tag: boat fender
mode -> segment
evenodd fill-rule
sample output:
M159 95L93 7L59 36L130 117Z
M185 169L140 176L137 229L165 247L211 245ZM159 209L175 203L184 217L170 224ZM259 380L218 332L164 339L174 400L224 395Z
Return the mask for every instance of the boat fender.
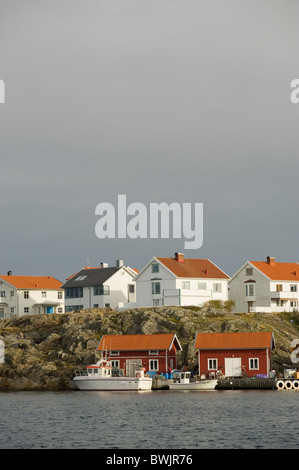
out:
M276 383L276 385L277 389L281 390L284 389L284 381L282 380L278 380Z

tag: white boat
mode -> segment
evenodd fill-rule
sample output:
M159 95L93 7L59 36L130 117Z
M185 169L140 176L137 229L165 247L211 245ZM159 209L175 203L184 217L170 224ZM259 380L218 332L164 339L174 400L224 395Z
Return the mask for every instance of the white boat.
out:
M73 383L79 390L86 391L136 391L151 390L152 386L152 378L144 375L144 369L137 370L134 377L118 376L114 376L113 369L110 362L104 359L102 359L95 364L88 365L85 370L75 371L75 375L73 379Z
M214 390L217 384L218 380L219 379L211 378L200 379L196 381L190 381L191 372L183 372L181 371L173 373L173 382L169 384L169 389L172 390Z

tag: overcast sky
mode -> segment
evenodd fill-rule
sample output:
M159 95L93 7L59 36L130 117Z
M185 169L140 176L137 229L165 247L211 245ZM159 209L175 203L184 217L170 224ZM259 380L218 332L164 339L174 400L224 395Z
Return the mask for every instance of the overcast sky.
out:
M298 194L299 106L290 102L290 82L299 76L298 46L299 42L299 9L297 0L254 0L250 1L224 0L50 0L0 0L0 79L5 81L6 103L0 105L1 198L0 269L2 274L53 275L62 280L85 265L98 266L102 260L114 266L116 259L124 259L125 264L141 269L152 256L172 256L176 250L191 258L209 258L230 276L247 260L263 260L269 255L280 261L298 261ZM126 194L128 202L174 202L200 202L204 204L204 236L202 248L195 250L184 250L184 239L98 239L95 234L95 207L101 202L116 203L118 194Z

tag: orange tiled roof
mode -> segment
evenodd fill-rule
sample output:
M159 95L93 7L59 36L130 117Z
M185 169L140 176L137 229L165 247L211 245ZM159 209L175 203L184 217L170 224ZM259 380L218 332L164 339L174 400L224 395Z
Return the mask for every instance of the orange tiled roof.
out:
M126 351L134 350L169 350L171 346L173 341L176 341L176 345L177 349L181 350L180 344L175 334L150 334L146 335L140 334L142 335L104 335L101 340L97 348L98 351L102 351L108 349L109 351L114 350Z
M208 259L188 259L184 258L184 262L182 263L178 262L175 258L157 257L157 259L167 267L171 271L178 277L202 278L229 279L229 276L227 275Z
M0 280L1 279L7 282L15 287L19 289L42 289L57 290L61 288L62 284L60 281L51 276L22 276L8 275L4 275L0 276Z
M265 348L274 348L274 341L272 332L248 332L244 333L240 332L237 333L233 332L229 332L225 333L197 333L194 345L194 349L245 349L258 348L256 349Z
M252 264L272 280L279 280L284 281L282 280L293 281L299 281L299 263L283 263L275 261L275 265L271 265L265 261L266 262L260 261L250 261L251 265Z

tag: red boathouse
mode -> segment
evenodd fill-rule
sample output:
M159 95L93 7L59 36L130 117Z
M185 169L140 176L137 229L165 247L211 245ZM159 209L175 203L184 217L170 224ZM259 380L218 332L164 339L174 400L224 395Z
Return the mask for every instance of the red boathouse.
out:
M151 371L159 373L164 373L177 368L177 352L182 349L177 337L175 334L150 334L148 335L104 335L96 349L102 353L102 357L107 353L107 359L111 362L113 366L124 370L124 374L129 376L133 374L136 367L141 364L144 367L146 372Z
M228 333L197 333L195 339L194 348L197 352L198 358L199 375L204 374L208 376L220 370L225 376L243 376L252 377L261 374L269 376L271 368L271 350L275 348L274 336L272 332L257 332L235 333L226 332Z

